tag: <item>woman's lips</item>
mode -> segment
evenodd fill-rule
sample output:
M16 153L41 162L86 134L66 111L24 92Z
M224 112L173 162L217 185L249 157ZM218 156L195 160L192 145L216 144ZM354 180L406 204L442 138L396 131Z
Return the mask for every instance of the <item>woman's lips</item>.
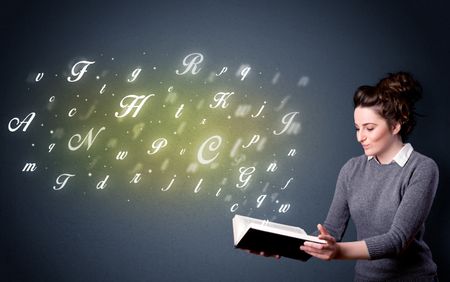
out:
M369 148L369 145L363 145L364 150L365 149Z

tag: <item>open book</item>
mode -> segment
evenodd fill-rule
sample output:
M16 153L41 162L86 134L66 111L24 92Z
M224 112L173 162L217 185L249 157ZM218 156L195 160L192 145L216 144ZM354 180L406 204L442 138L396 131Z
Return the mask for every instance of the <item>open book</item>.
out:
M302 229L298 227L276 223L239 215L235 215L232 221L233 225L234 247L249 250L255 252L263 252L269 255L278 255L304 261L308 260L312 256L298 248L306 241L310 241L318 243L326 243L326 241L318 238L318 237L309 235Z

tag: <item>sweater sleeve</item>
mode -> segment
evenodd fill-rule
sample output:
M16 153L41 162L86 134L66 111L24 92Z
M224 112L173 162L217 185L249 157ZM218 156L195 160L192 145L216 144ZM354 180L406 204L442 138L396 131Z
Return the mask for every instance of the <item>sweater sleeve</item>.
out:
M423 161L412 174L408 185L405 189L404 194L394 217L392 225L387 233L382 234L364 239L368 249L370 260L378 259L393 256L402 252L413 238L424 223L430 211L438 185L439 173L438 167L434 161L430 159L427 161Z
M334 193L333 199L331 204L326 218L323 224L324 226L329 232L337 241L341 241L347 227L350 215L347 198L347 185L348 161L341 169L338 176ZM312 234L317 236L321 233L317 230Z

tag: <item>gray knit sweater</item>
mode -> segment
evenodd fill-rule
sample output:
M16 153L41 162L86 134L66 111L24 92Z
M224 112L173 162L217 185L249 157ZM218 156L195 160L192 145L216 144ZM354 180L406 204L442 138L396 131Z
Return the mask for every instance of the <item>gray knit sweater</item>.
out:
M436 163L430 158L417 152L413 151L403 168L395 162L388 164L381 164L374 158L370 160L364 155L352 158L341 168L337 181L335 193L324 225L337 241L341 241L350 217L354 222L357 233L357 240L364 240L368 248L370 260L357 260L355 268L355 281L384 281L388 280L411 281L431 281L437 271L437 267L432 258L431 250L423 240L425 228L424 224L431 208L438 184L439 172Z

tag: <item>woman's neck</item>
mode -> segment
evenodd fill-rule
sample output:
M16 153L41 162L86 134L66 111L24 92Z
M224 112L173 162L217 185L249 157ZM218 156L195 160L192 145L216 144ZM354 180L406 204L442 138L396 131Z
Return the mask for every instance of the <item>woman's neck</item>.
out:
M396 155L402 148L404 145L402 141L398 139L395 140L387 149L387 150L376 155L377 160L381 163L379 164L387 164L391 163L393 159Z

